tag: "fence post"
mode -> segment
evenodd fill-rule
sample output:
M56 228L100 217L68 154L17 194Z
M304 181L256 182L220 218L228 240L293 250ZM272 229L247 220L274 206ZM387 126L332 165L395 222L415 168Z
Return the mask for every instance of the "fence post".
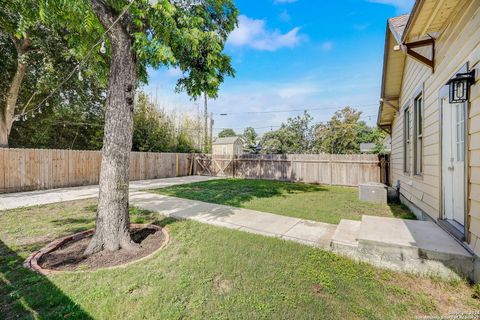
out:
M178 177L179 173L179 156L177 152L176 155L176 169L175 174L176 172L176 177Z
M329 160L330 176L330 185L333 185L333 167L332 158L332 154L329 155Z
M290 167L290 175L289 180L290 182L294 182L293 175L293 168L294 162L293 158L295 157L291 156Z

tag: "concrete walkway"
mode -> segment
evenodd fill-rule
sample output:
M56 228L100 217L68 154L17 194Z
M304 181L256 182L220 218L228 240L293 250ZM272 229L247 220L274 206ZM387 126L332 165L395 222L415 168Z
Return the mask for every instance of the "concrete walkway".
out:
M263 212L252 210L177 198L156 194L144 192L132 192L130 196L130 202L133 206L147 210L159 212L167 216L179 219L190 219L211 225L229 228L247 232L276 237L298 242L309 245L327 248L330 246L330 242L337 226L330 224L305 220Z
M74 187L46 190L5 194L0 194L0 210L6 210L25 207L55 203L71 201L97 197L99 190L98 185L89 186ZM219 178L200 176L187 176L185 177L181 177L134 181L130 182L130 192L134 191L152 189L188 183L212 180Z

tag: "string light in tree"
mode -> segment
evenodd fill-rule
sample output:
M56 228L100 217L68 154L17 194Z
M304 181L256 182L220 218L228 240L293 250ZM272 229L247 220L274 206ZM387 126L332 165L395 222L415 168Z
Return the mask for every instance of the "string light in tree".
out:
M102 41L100 49L100 53L105 54L106 52L105 41Z
M83 81L83 78L80 67L78 69L78 79L79 81Z

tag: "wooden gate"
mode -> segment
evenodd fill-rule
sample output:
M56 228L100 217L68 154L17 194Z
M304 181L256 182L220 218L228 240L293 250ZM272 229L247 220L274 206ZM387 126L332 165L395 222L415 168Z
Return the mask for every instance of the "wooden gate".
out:
M235 176L235 159L233 156L223 155L197 154L196 157L196 173L200 175L217 176L224 177L231 176L229 177Z

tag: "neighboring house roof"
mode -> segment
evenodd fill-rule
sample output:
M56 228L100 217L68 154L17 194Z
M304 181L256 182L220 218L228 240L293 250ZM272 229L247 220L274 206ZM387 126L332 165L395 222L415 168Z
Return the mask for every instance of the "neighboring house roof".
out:
M366 152L370 152L374 150L376 146L376 144L374 143L361 143L360 146L360 152L364 153Z
M384 59L380 105L377 121L377 125L382 128L388 128L391 124L397 111L400 110L399 100L401 92L405 62L406 62L405 44L413 41L425 39L431 37L438 38L439 34L449 22L454 14L459 11L463 0L416 0L411 13L395 17L388 19L385 46Z
M362 153L366 153L373 152L376 148L376 144L374 143L360 143L360 152ZM391 152L391 149L390 136L386 137L383 143L385 153L386 152Z
M241 140L241 138L239 137L224 137L220 138L216 138L214 142L213 141L213 145L224 145L233 144L237 142L237 140Z

